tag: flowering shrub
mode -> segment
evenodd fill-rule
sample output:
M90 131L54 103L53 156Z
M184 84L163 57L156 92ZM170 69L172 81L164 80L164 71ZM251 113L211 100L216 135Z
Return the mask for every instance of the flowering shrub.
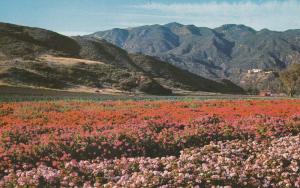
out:
M207 101L177 102L158 101L146 102L38 102L4 103L0 104L0 186L37 186L62 187L83 186L87 187L96 186L119 187L132 185L149 187L208 186L214 185L239 187L244 186L252 187L267 186L298 187L300 182L300 146L299 134L300 130L300 100L281 100L267 101L251 100L249 101Z

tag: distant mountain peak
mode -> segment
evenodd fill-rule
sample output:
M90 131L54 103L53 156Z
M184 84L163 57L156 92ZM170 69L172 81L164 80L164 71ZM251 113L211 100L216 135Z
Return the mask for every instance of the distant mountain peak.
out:
M266 29L268 28L264 28L259 31L260 32L270 32L272 30Z
M106 40L115 44L132 53L140 53L157 57L161 60L168 62L178 67L189 71L198 75L213 79L225 78L240 84L240 77L249 70L254 68L263 69L280 70L290 63L294 62L299 57L300 43L300 30L290 30L283 32L267 30L266 29L258 31L248 26L241 24L226 24L213 29L205 27L200 27L192 25L187 25L173 22L163 25L157 25L136 27L132 30L128 32L128 37L124 37L120 34L113 36L110 32L102 33L93 37L102 36ZM252 87L260 87L260 85L255 85ZM261 87L265 87L262 83Z
M183 26L183 24L176 22L171 22L164 25L167 26L179 26L179 27Z
M115 28L112 29L113 32L126 31L128 29Z
M216 30L229 31L239 31L237 30L243 31L247 31L254 32L256 31L252 28L242 24L225 24L219 27L215 28Z
M180 27L184 26L184 25L177 22L173 22L166 24L163 26L170 27Z

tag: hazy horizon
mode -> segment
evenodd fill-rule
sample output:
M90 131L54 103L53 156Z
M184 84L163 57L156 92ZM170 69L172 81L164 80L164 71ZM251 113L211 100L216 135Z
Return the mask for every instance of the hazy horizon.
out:
M173 0L130 0L126 1L118 0L80 0L76 0L70 1L66 0L54 1L46 1L30 0L24 1L20 0L0 1L0 21L10 23L43 28L55 31L62 34L69 35L82 35L115 28L125 28L157 24L161 25L173 22L177 22L186 25L195 25L199 27L204 27L215 28L225 24L242 24L251 27L256 30L260 30L264 28L277 31L284 31L290 29L300 29L300 0L269 0L265 1L259 0L253 0L249 1L241 0L227 0L217 1L205 0L201 1L197 0L189 0L185 1Z

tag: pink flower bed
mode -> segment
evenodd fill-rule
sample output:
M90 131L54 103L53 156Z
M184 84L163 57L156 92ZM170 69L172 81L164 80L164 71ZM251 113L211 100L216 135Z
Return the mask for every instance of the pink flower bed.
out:
M277 101L215 101L169 102L165 101L145 102L106 102L102 103L82 102L64 102L10 103L0 104L0 187L127 187L131 186L140 187L189 187L196 186L201 187L220 186L243 187L299 187L300 175L300 100L279 100Z
M7 174L0 182L0 186L21 186L26 185L34 187L43 184L44 186L55 187L63 186L68 187L80 186L78 187L143 187L167 187L194 186L199 187L214 186L241 187L245 186L252 187L300 187L300 135L295 136L289 136L275 139L270 142L259 142L251 140L243 141L239 140L212 142L200 148L192 148L181 150L179 157L173 156L159 157L153 158L147 157L125 158L106 160L101 159L85 160L78 161L74 160L58 163L55 167L51 167L41 164L34 168L23 166L23 170L7 170Z

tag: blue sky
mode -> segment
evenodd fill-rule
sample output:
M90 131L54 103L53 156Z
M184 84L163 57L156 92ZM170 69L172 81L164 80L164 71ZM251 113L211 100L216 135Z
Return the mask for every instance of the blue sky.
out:
M101 30L105 30L117 27L122 28L153 24L163 24L171 22L179 22L185 24L193 24L198 26L209 27L213 28L227 23L244 24L252 27L258 30L264 28L275 30L300 29L300 0L224 0L220 1L202 0L106 0L0 0L0 21L49 29L68 35L86 34Z

